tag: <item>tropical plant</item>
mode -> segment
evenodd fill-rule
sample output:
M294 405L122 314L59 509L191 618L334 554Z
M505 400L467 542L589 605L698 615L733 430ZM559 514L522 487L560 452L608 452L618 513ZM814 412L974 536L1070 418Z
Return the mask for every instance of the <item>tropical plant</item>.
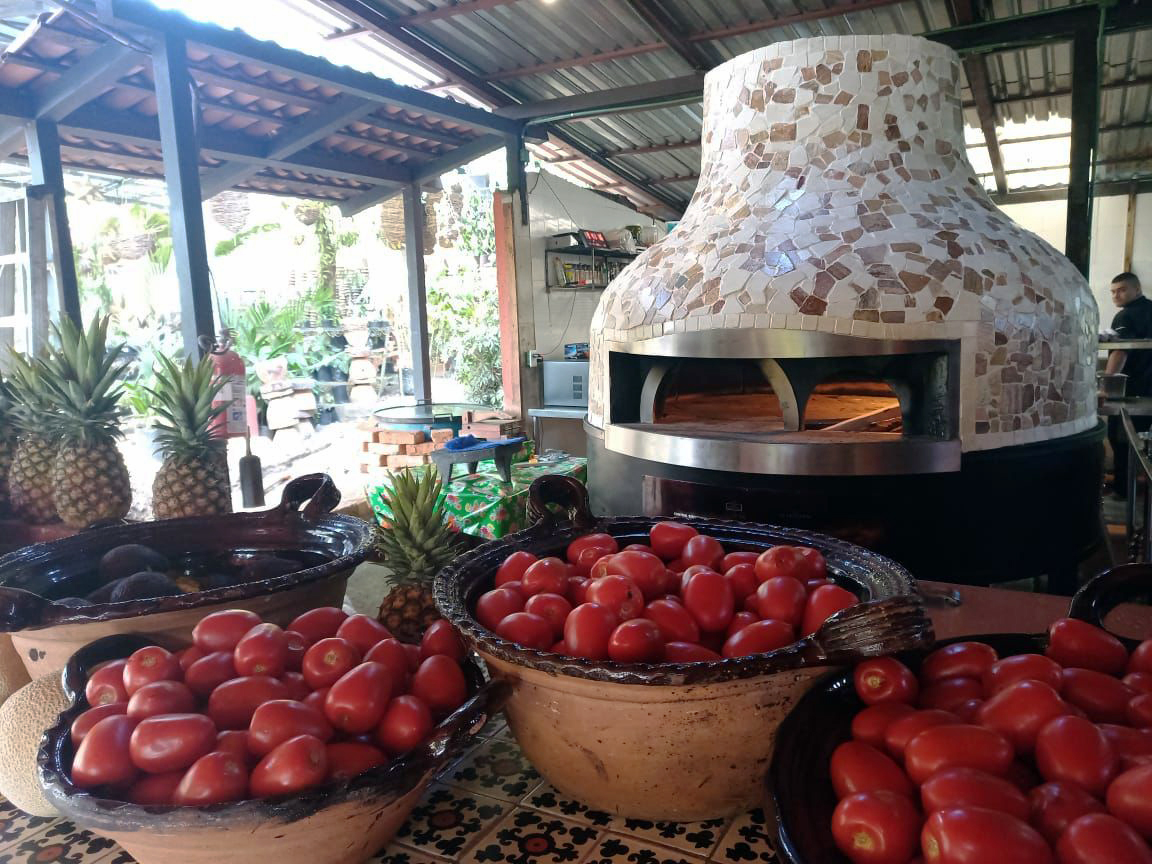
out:
M280 223L267 223L249 227L237 232L231 237L218 242L214 248L214 256L219 257L224 257L234 252L253 237L263 233L267 233L281 229Z

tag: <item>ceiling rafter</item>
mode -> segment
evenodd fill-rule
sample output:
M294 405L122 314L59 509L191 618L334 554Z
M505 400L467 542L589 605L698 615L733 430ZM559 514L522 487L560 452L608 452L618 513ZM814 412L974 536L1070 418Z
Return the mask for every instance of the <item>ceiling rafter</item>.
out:
M997 117L987 67L987 59L982 55L971 55L962 60L981 130L983 134L996 185L996 191L1002 195L1008 193L1008 184L1002 155L997 138ZM961 25L973 24L978 20L972 0L951 0L951 13L955 23Z
M713 64L696 46L689 41L682 27L662 5L654 0L625 0L627 6L657 34L663 43L694 70L701 71L709 69Z

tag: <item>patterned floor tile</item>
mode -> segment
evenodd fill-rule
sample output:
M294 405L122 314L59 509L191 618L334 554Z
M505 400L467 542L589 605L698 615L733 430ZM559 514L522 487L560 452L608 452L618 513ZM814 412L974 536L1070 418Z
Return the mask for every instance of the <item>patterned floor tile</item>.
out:
M17 808L6 800L0 798L0 851L46 829L54 820L45 818L30 816Z
M608 834L603 836L590 856L585 860L584 864L703 864L704 859L696 856L683 854L680 850L649 843L637 837L618 834Z
M582 823L605 829L609 827L613 820L612 815L602 811L592 810L582 803L566 797L546 781L522 799L522 806L564 817Z
M512 803L517 802L541 781L539 775L513 742L504 738L494 738L483 743L469 753L452 774L443 776L444 781L481 794L499 798Z
M101 857L94 860L93 864L136 864L136 859L117 846L107 857Z
M395 841L364 864L443 864L447 859L434 856L421 851L404 846Z
M113 841L78 829L69 822L58 821L51 824L44 830L33 835L27 835L19 842L0 852L0 864L79 864L90 864L116 850Z
M461 864L575 864L583 859L593 847L600 834L599 829L554 817L548 814L525 809L517 809L504 820L460 859Z
M429 855L445 858L456 858L502 818L511 808L510 803L452 787L437 785L432 787L412 813L395 838L397 842Z
M672 848L698 856L707 857L718 844L725 832L727 820L713 820L697 822L656 822L616 817L609 829L620 834L632 836L644 841Z
M713 853L712 858L718 864L729 864L729 862L761 862L761 864L778 864L779 860L775 851L773 838L767 831L763 812L758 808L735 819L724 836L717 850Z

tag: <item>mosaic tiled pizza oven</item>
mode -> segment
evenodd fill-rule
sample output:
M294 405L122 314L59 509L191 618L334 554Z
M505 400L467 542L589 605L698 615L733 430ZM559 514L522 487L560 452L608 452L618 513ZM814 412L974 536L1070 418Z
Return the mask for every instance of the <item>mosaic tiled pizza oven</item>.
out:
M710 72L705 83L702 179L679 227L635 262L605 290L591 326L590 449L670 464L695 465L740 473L845 475L959 472L965 454L1048 441L1096 429L1094 371L1098 311L1085 279L1063 255L1001 213L986 194L964 152L959 58L945 47L913 36L820 37L777 43L737 58Z

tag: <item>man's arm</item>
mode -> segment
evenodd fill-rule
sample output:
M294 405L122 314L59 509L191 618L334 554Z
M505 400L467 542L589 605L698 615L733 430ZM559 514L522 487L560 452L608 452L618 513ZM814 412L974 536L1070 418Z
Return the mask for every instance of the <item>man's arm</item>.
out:
M1105 370L1105 374L1116 374L1121 372L1124 367L1127 357L1127 351L1121 350L1115 350L1110 352L1108 356Z

